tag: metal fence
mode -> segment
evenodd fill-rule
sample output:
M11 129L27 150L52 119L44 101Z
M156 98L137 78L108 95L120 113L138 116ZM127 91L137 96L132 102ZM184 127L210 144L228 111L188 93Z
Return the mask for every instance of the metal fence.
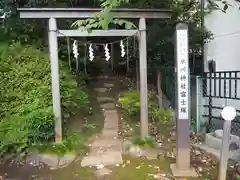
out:
M174 67L162 67L161 69L160 67L161 79L161 88L168 101L167 104L165 101L166 106L171 106L173 109L175 106L175 72Z
M197 77L196 88L196 115L197 129L204 128L207 132L211 132L217 129L223 129L223 124L224 122L220 114L223 107L227 105L235 107L237 111L237 117L233 120L232 125L232 133L236 135L240 136L240 71L225 71L221 72L217 72L213 73L207 72L202 77Z
M161 88L166 97L166 98L168 101L169 107L170 105L173 109L175 106L175 101L176 97L175 86L176 81L175 76L175 72L174 67L163 67L160 69L161 75ZM191 110L191 115L192 119L195 119L196 115L196 76L190 76L190 92Z

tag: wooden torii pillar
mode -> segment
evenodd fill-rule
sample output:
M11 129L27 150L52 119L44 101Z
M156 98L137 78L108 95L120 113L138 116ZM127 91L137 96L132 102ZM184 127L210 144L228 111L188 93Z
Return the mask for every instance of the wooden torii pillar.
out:
M98 8L93 9L85 8L17 8L20 13L20 18L37 19L48 19L49 23L49 48L51 64L52 90L53 107L55 118L55 142L62 142L62 120L61 107L60 94L59 71L58 46L57 38L64 35L70 37L100 36L130 36L137 32L137 30L95 30L90 33L77 30L58 30L56 18L67 19L71 18L74 19L80 18L78 19L90 18L93 14L102 10ZM148 105L147 70L147 58L146 35L146 18L152 18L167 19L171 17L171 13L169 10L161 9L114 9L112 12L113 16L119 18L123 18L140 19L139 22L138 41L139 39L139 55L140 77L140 89L141 111L141 136L148 136Z

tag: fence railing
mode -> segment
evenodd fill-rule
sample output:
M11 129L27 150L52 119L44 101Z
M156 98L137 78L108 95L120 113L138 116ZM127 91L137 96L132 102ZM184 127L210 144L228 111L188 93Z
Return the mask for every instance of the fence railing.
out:
M240 71L222 71L220 72L211 73L209 72L205 73L202 77L197 77L196 100L196 115L197 129L199 130L201 125L205 128L208 133L217 129L223 129L223 120L220 115L222 108L227 105L235 107L237 110L237 115L235 119L232 123L232 133L240 136Z
M160 67L161 79L161 88L163 92L166 96L169 102L170 102L170 105L173 109L175 106L175 71L174 67L162 67L161 69Z
M161 77L161 88L163 92L166 96L168 100L170 103L171 107L175 107L176 92L175 88L176 83L175 74L175 68L173 67L162 67L161 69L160 67ZM195 97L193 100L192 97L195 96L196 83L196 79L195 76L190 76L190 84L191 98L191 102L192 100L195 104Z

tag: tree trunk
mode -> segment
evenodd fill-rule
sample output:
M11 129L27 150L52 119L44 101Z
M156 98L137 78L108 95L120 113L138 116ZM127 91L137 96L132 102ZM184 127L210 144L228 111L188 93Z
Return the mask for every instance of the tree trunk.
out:
M159 108L162 108L163 106L163 99L162 101L163 97L161 87L161 75L159 70L157 70L157 84L158 98L158 102Z

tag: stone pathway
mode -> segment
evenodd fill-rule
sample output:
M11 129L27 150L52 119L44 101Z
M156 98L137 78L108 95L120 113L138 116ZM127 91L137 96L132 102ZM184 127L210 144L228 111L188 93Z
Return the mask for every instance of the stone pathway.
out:
M73 153L66 154L62 156L60 156L52 154L48 154L30 153L26 158L26 163L34 166L38 166L42 164L43 163L49 166L49 168L53 170L56 169L65 167L72 163L76 158L77 155Z
M99 103L109 102L113 102L114 100L114 98L108 97L98 97L97 99Z
M90 150L87 156L82 159L81 166L83 167L105 165L103 166L110 165L116 165L121 164L123 163L122 156L122 143L120 139L118 139L118 124L119 119L118 114L115 103L113 98L102 96L105 94L102 94L108 90L106 89L113 88L115 84L105 83L103 88L95 88L95 92L96 90L99 94L99 97L97 98L100 103L103 103L99 106L103 109L104 118L105 116L104 124L104 128L103 128L100 136L97 136L90 146Z

